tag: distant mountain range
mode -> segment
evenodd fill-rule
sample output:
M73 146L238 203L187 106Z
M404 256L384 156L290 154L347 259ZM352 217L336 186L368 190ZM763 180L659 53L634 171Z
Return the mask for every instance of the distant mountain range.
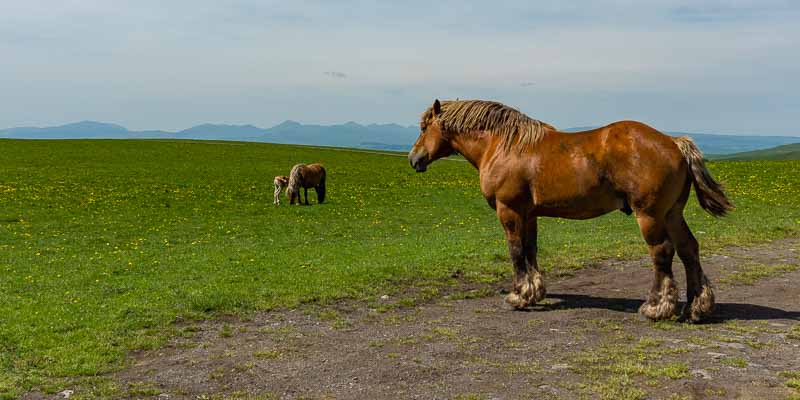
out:
M251 125L204 124L176 132L155 130L145 131L131 131L120 125L90 121L84 121L65 125L52 127L23 127L0 130L0 138L31 139L182 139L209 140L228 140L347 147L403 150L409 149L419 134L419 128L392 124L375 124L363 125L353 122L335 125L323 125L303 124L293 121L286 121L270 128L261 128Z
M396 124L374 124L364 125L353 122L334 125L323 125L303 124L293 121L286 121L270 128L261 128L251 125L204 124L176 132L155 130L145 131L131 131L121 125L91 121L84 121L65 125L52 127L21 127L0 130L0 138L31 139L184 139L207 140L227 140L329 146L404 151L408 151L420 132L417 126L404 126ZM706 154L721 155L758 150L793 143L800 143L800 137L744 135L724 135L700 133L666 132L671 135L690 135ZM582 127L563 130L569 132L592 129L592 127Z

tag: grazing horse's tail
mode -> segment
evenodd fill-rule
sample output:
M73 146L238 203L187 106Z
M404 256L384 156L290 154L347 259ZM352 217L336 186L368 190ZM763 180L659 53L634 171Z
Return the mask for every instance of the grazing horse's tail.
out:
M316 187L316 191L318 200L318 203L323 203L325 199L326 189L326 173L325 169L321 167L321 172L319 185Z
M689 166L690 171L696 194L699 202L702 208L714 216L723 216L734 208L732 204L726 196L721 185L714 179L705 165L702 153L692 139L686 135L681 137L673 137L674 141L679 148Z

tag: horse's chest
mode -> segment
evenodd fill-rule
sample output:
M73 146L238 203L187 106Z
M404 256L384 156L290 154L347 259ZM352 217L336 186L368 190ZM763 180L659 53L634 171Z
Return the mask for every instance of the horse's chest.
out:
M496 209L496 199L494 191L494 187L484 180L484 176L481 176L480 183L480 189L483 196L486 200L488 204L491 208Z
M485 196L487 203L491 208L496 210L496 198L493 196Z
M487 177L487 179L481 179L481 191L488 204L491 208L495 209L498 202L508 205L522 203L530 202L530 195L527 184L521 181L504 177L506 179L492 179L492 177Z

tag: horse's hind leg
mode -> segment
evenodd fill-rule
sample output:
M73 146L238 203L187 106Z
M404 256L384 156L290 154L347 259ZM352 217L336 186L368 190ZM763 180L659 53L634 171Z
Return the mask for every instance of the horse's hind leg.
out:
M654 268L654 279L652 288L646 301L641 305L639 312L648 318L654 320L661 320L670 318L675 314L678 298L678 291L674 279L672 269L672 262L675 252L673 245L669 238L664 221L645 215L639 215L637 219L644 238L648 245Z
M680 317L681 321L689 320L693 322L698 322L709 316L713 311L715 304L714 294L709 281L702 270L699 259L699 244L691 232L682 214L682 207L678 207L668 214L668 232L677 250L679 256L685 268L687 285L687 300Z

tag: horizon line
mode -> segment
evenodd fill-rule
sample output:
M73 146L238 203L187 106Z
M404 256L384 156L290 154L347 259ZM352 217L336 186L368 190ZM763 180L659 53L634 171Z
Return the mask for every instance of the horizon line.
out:
M206 122L195 124L183 129L177 130L151 129L138 129L132 130L119 123L85 119L78 121L65 123L57 125L43 126L16 126L4 128L0 128L0 132L18 129L48 129L64 127L84 123L90 123L104 125L111 125L119 127L130 133L159 132L167 134L176 134L207 125L226 127L250 127L262 130L268 130L289 123L297 124L301 126L319 126L323 127L344 126L350 124L354 124L364 127L393 125L409 129L416 128L415 124L406 125L395 122L390 122L384 123L376 122L364 123L351 120L344 122L328 124L310 123L306 123L290 119L285 120L269 127L263 127L249 123ZM796 137L800 138L800 132L793 134L747 133L731 133L719 132L709 133L708 131L678 130L663 129L654 128L663 133L696 134L723 136L749 136L772 137ZM579 130L589 130L599 128L607 125L589 125L573 126L561 129L557 128L558 131L573 133Z

